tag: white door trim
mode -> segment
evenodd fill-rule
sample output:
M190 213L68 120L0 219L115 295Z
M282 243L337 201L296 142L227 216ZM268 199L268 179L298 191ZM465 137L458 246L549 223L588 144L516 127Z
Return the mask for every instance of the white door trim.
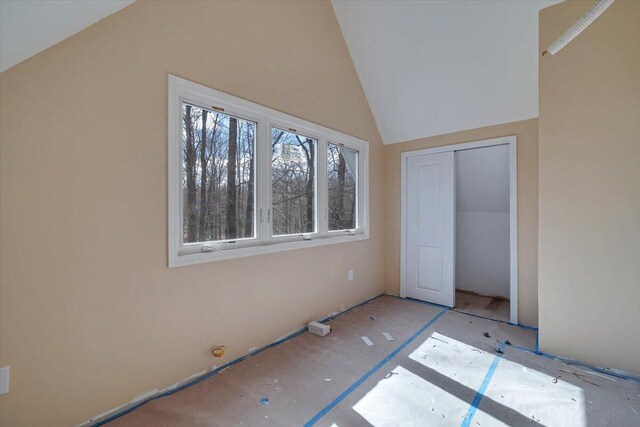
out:
M436 147L405 152L401 152L401 243L400 266L400 297L406 298L406 205L407 201L406 188L407 161L409 157L438 153L501 145L509 145L510 171L510 291L510 322L518 325L518 292L517 219L517 137L513 135L504 137Z

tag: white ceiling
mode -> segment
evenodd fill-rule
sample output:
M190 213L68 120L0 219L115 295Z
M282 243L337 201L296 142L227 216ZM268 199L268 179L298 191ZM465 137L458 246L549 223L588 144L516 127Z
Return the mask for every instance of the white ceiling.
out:
M109 15L131 4L134 0L30 0L0 0L0 73L5 70L65 39Z
M370 1L332 0L333 6L384 143L395 143L425 137L537 117L538 113L538 10L559 2L555 0L507 1L503 0L449 1Z
M506 1L502 0L438 1L394 1L332 0L333 6L384 143L392 143L479 127L537 117L538 25L538 10L560 1L554 0ZM131 4L134 0L0 0L0 72L5 70L76 33L105 17Z

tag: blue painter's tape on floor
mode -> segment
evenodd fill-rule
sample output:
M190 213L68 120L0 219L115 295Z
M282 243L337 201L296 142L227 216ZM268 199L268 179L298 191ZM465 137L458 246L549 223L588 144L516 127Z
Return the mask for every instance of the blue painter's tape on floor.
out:
M424 325L415 333L405 341L397 348L376 365L367 372L358 380L343 392L339 396L326 406L312 418L303 425L306 427L312 426L316 423L350 394L376 372L383 366L397 355L408 345L413 341L427 329L431 326L445 313L450 310L447 308L443 308L437 315Z
M495 371L501 358L500 356L495 356L491 366L486 374L481 386L477 392L464 420L461 425L461 427L469 427L477 409L481 401Z
M230 367L264 351L288 341L306 332L307 328L301 328L296 332L294 332L274 342L229 362L217 368L173 389L162 392L157 395L148 398L127 408L95 421L90 421L89 424L93 427L100 427L137 409L151 401L172 395L180 391L192 386L213 376ZM385 295L381 294L338 313L330 315L318 321L324 323L337 318L380 297Z

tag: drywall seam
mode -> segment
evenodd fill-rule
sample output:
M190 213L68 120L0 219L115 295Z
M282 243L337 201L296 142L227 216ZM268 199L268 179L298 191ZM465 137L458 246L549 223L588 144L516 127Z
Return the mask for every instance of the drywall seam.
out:
M307 326L301 326L275 340L271 343L261 347L254 347L250 348L248 353L218 367L214 364L212 367L196 373L161 390L155 389L139 395L135 397L129 402L106 411L79 424L75 427L101 426L134 410L155 399L168 396L198 383L217 374L238 363L254 356L263 351L283 343L295 337L300 335L306 330ZM384 295L380 294L355 305L350 305L345 309L331 313L318 321L322 323L332 320L352 310Z

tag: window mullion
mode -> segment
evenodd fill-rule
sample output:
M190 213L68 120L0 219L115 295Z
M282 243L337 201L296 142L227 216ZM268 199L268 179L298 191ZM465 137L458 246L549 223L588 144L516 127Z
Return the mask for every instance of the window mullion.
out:
M260 226L260 240L262 244L268 244L271 240L270 212L271 208L271 160L270 123L268 117L262 116L259 142L260 152L259 160L261 165L258 186L261 196L260 210L258 213L258 222Z
M325 237L328 233L328 188L327 165L327 140L325 137L321 137L318 142L317 153L317 201L317 211L318 231L319 237Z
M358 222L357 226L360 231L368 234L369 218L369 204L368 200L369 188L369 170L368 166L369 162L368 153L368 149L361 149L358 158L358 169L357 173L358 177Z
M262 160L263 152L263 144L262 144L264 128L264 121L261 116L258 120L255 143L255 179L254 183L255 195L255 233L258 244L261 244L264 234L262 228L261 217L261 213L263 209L263 203L264 197L262 189L263 162Z

